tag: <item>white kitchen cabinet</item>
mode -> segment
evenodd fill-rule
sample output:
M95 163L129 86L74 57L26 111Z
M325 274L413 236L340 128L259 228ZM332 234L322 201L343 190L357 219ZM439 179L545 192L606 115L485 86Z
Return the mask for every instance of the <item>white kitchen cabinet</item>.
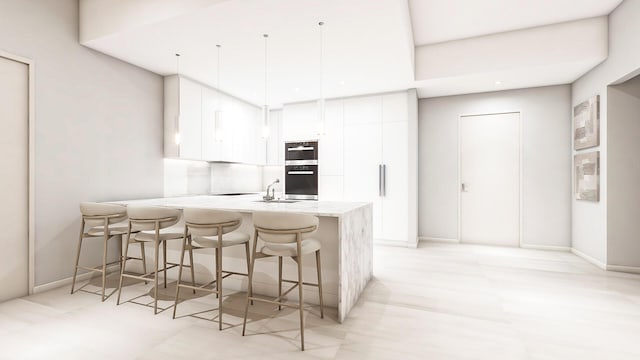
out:
M318 200L323 201L342 201L344 198L344 193L343 189L344 183L344 176L327 176L319 175L318 183L318 193L319 197Z
M267 145L266 164L271 166L284 165L284 143L282 129L283 129L282 118L283 110L275 110L270 112L269 127L269 136L267 140Z
M344 125L343 121L344 117L344 101L340 100L332 100L325 103L325 116L324 133L319 136L318 142L318 154L319 162L318 171L320 176L338 176L343 175L344 151Z
M344 105L344 192L345 200L356 201L371 201L374 205L373 213L374 219L374 239L388 243L407 244L409 240L408 218L409 214L409 169L408 156L409 147L408 108L409 104L407 92L346 99Z
M283 133L284 141L305 141L318 139L319 111L317 102L310 102L306 103L293 104L284 106L283 111Z
M235 162L261 165L265 163L266 152L265 145L265 140L261 138L262 127L260 117L260 108L201 84L183 77L171 76L165 78L165 107L164 111L165 131L165 157L194 160ZM180 138L179 144L174 138L177 133Z

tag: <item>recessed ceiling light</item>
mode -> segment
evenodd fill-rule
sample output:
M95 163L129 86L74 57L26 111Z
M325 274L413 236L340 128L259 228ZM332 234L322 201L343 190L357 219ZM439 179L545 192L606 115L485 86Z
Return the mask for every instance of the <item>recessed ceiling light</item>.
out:
M345 85L345 81L343 80L338 83L341 85Z
M499 81L495 81L495 85L501 85L502 83L502 81L498 80Z
M299 92L300 90L300 88L299 87L295 87L293 90L296 92Z

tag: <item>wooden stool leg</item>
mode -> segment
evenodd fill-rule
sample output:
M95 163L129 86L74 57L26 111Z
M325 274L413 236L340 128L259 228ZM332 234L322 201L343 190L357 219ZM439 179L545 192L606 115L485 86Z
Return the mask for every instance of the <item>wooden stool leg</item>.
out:
M141 256L143 268L143 274L147 274L146 257L145 253L145 249L144 242L139 242L141 251ZM149 282L145 280L145 285ZM128 247L128 242L127 245Z
M185 237L183 239L183 244L181 252L179 267L179 271L178 278L176 286L176 292L174 304L173 315L173 319L175 319L178 304L179 300L179 294L181 282L182 275L185 250L187 246L187 237L185 233Z
M120 303L121 293L123 282L123 275L125 271L126 266L126 262L128 258L129 238L130 240L131 232L131 223L129 223L128 231L127 236L127 240L125 246L124 256L123 258L120 277L118 289L117 305L121 304Z
M222 314L223 316L222 301L223 299L222 292L222 236L221 234L218 243L218 248L216 253L217 257L216 264L216 282L218 286L218 293L219 325L219 330L222 330Z
M282 302L281 295L282 297L282 278L283 262L283 258L282 256L278 256L278 296L280 300L278 301ZM278 310L282 309L282 305L278 305Z
M195 278L194 262L193 249L191 239L191 238L190 234L188 237L189 251L191 270L192 286L196 287ZM192 293L196 295L196 290L192 288Z
M298 278L299 300L300 327L301 337L301 350L304 351L304 310L303 289L302 266L301 235L299 232L297 235L297 255L296 259L298 267Z
M245 311L244 315L242 335L245 335L246 326L248 311L250 301L250 297L252 297L252 280L255 262L257 244L258 240L258 233L256 229L254 238L253 249L251 257L251 264L249 268L247 300L245 306Z
M103 254L102 275L102 302L106 301L105 300L105 294L106 276L107 256L108 242L109 236L108 231L106 225L105 228L103 243Z
M247 267L247 275L249 274L250 270L251 259L249 242L246 242L245 244L245 248ZM248 296L252 296L252 294L248 292ZM251 299L250 304L253 305L253 300L252 301Z
M163 278L164 284L164 288L168 287L167 286L167 242L165 241L163 241L163 255L164 275L164 280Z
M79 239L75 264L74 272L71 290L71 295L72 293L73 295L75 286L77 275L82 243L83 239L84 230L85 224L84 217L81 222L81 226L80 230Z
M158 288L158 283L159 261L159 240L157 236L154 242L155 248L155 262L154 283L154 315L157 314L157 310Z
M323 293L322 286L321 265L321 261L320 250L317 250L316 253L317 276L318 283L319 295L320 308L321 318L324 318L323 305Z

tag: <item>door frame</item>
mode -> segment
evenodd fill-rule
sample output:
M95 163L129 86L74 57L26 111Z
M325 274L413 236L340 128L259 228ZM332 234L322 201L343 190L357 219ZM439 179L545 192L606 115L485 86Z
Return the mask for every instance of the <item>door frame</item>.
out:
M35 65L32 59L10 53L0 49L0 56L16 62L22 63L28 66L28 157L28 250L28 295L34 294L35 278L35 185L35 181L34 177L35 173L35 110Z
M523 248L523 153L522 149L523 131L523 110L512 110L510 111L488 112L466 113L461 113L458 115L457 130L457 138L458 142L457 147L457 228L457 242L462 244L461 237L461 195L460 186L462 180L461 175L461 122L463 117L496 115L511 114L519 114L518 127L518 143L519 177L518 181L519 195L519 203L518 207L519 212L518 237L518 247Z

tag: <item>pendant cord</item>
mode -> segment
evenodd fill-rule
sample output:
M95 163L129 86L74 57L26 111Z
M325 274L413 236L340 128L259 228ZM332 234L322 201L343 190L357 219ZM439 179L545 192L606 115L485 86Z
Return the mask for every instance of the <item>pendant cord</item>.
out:
M267 106L267 80L268 82L267 73L267 57L268 43L268 39L269 35L267 34L263 34L264 40L264 102L264 106Z
M319 80L320 88L320 97L321 101L324 97L323 80L324 65L323 58L323 28L324 22L320 21L318 24L320 28L320 76Z

